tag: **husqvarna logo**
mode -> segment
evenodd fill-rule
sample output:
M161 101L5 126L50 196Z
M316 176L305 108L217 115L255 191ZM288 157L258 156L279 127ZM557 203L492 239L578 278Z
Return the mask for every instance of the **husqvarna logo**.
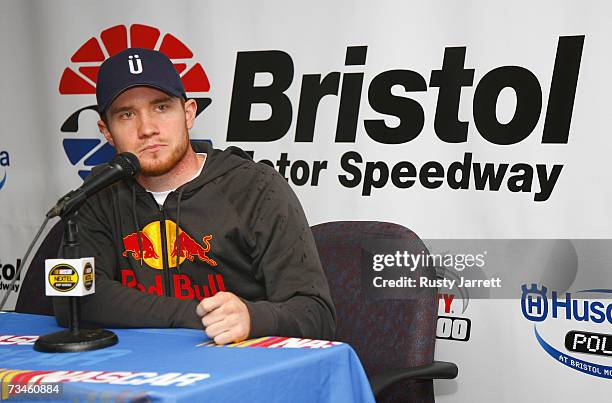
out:
M523 316L531 321L538 322L544 321L548 315L548 308L547 289L544 285L539 290L536 284L532 284L528 290L526 283L522 287L522 292L521 305Z
M142 62L140 59L138 55L130 55L129 58L128 63L129 65L129 69L132 74L138 74L142 73L143 70L142 66ZM134 64L135 62L136 66Z
M606 333L594 333L581 330L571 330L565 336L565 348L572 353L590 354L604 357L595 357L588 361L560 350L546 340L542 329L546 327L544 321L551 318L570 321L576 324L586 322L590 322L603 325L602 328L609 329L609 324L612 324L612 304L607 300L595 300L591 298L578 299L569 292L565 292L565 298L558 296L556 291L552 291L549 298L547 287L533 284L529 287L525 284L521 286L522 291L521 304L523 316L530 321L535 322L533 329L537 342L549 356L564 365L575 370L594 376L607 379L612 379L612 367L603 361L611 356L612 352L605 344L612 336ZM577 294L591 293L606 294L612 294L612 289L587 289L573 292Z
M564 298L561 298L556 291L552 291L549 299L547 296L548 289L543 285L539 290L536 284L532 284L529 289L525 283L522 287L521 305L523 316L527 319L534 322L542 322L550 316L555 319L560 319L573 320L583 322L593 322L599 324L607 322L612 325L612 303L600 301L595 301L587 299L577 299L573 297L572 293L566 292ZM608 289L598 289L596 290L580 290L575 293L580 293L596 291L602 293L612 294L612 290Z

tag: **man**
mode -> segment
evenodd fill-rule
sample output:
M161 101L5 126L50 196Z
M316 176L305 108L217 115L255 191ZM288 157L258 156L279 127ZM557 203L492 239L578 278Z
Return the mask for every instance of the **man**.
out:
M100 115L99 130L118 152L131 152L139 158L141 174L131 183L121 182L92 197L78 212L82 256L94 256L96 267L96 294L82 299L83 322L110 327L179 327L202 328L218 345L268 335L332 339L335 327L335 311L310 230L299 202L284 179L270 166L252 161L243 151L233 147L220 151L207 145L190 145L188 132L193 126L197 108L196 101L186 98L181 80L169 59L157 51L132 48L119 53L105 61L99 70L96 93ZM68 321L68 307L65 298L56 298L54 302L57 321L64 326Z

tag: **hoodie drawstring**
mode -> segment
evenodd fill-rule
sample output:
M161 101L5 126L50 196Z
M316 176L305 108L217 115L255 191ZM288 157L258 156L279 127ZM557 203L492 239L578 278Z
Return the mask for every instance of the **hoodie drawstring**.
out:
M181 274L180 268L181 260L180 262L181 255L179 231L180 221L180 213L181 201L184 189L184 187L178 192L177 210L176 223L175 233L176 245L176 256L177 262L176 262L178 274Z
M132 185L132 209L134 220L134 222L137 234L137 238L139 249L140 264L142 267L144 258L143 254L143 251L141 235L140 226L138 220L136 208L136 192L135 187L136 186Z

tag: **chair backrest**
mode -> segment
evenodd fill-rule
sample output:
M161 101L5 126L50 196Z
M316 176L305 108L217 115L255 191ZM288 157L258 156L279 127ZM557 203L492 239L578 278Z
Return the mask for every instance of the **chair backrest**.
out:
M362 287L362 268L364 264L372 266L372 261L362 262L365 257L372 256L372 246L390 243L410 253L419 254L427 251L423 242L414 232L398 224L379 222L357 221L327 222L313 226L312 230L322 264L328 279L337 313L336 339L350 344L357 353L367 374L371 377L387 370L413 367L433 363L437 314L437 289L433 288L420 292L418 299L373 299L366 296ZM409 392L404 389L392 388L384 393L388 398L380 399L386 401L433 401L433 386L431 381L425 381ZM408 381L409 385L414 386L415 381Z
M36 314L54 316L52 298L45 295L45 259L50 258L57 258L60 247L64 229L64 224L61 219L52 228L46 236L32 259L26 274L22 282L19 295L15 307L15 312Z

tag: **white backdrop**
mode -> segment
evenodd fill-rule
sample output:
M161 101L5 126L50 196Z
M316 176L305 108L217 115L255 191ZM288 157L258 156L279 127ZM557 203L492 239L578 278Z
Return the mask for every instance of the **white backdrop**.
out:
M197 119L191 138L210 139L217 148L235 145L255 153L255 159L277 160L286 152L290 161L305 160L312 171L313 161L328 161L316 185L290 182L303 204L311 225L333 220L369 220L397 222L411 229L424 239L612 239L609 152L612 142L608 133L611 54L609 50L611 5L602 1L585 2L555 1L496 3L485 1L441 2L389 2L313 1L302 4L278 1L201 2L119 1L92 3L68 1L3 1L0 7L1 88L0 180L6 174L0 193L0 264L14 266L42 221L43 213L63 194L81 184L78 169L87 169L87 159L98 151L104 141L71 160L64 141L101 139L95 127L96 115L88 110L81 115L76 134L59 130L71 113L96 102L92 93L61 94L60 81L65 69L99 65L99 61L71 62L76 51L92 37L101 45L104 58L110 53L101 33L119 25L130 31L138 23L160 31L157 49L169 32L191 50L192 56L176 59L190 67L200 62L210 82L210 91L189 92L191 96L211 98L212 102ZM454 381L436 382L437 401L604 401L610 397L610 378L581 373L558 362L545 352L534 337L534 324L522 314L520 299L506 300L471 300L468 308L455 307L445 314L469 318L472 326L469 341L437 340L436 359L457 362L461 375ZM285 52L293 63L293 76L285 94L291 104L292 115L287 133L275 141L228 141L228 127L234 86L239 54L265 51ZM348 175L339 160L348 151L359 152L364 162L358 166L363 175L366 162L384 161L390 170L397 162L408 161L419 170L427 161L436 161L445 169L471 152L474 163L510 164L498 191L475 189L472 170L468 190L451 189L445 176L440 187L428 190L417 180L411 188L401 189L390 183L363 196L363 182L351 189L340 184L339 175ZM541 88L541 107L529 136L515 144L497 145L482 137L483 127L474 120L486 115L472 110L476 92L483 78L491 83L494 69L516 65L523 74L517 84L523 88L535 79ZM312 142L295 142L303 75L339 73L339 95L349 73L364 73L360 98L347 96L349 103L360 100L354 142L335 142L341 96L325 96L318 106ZM383 120L390 129L400 124L400 117L382 114L369 104L368 91L377 75L392 70L412 71L414 89L423 81L420 91L408 91L396 84L387 95L387 108L409 98L417 102L396 110L423 110L423 128L415 139L398 144L381 144L367 134L363 120ZM548 122L570 121L567 143L542 144L558 45L565 36L584 44L575 54L581 59L571 116L560 112ZM445 53L465 47L464 69L473 69L473 85L462 87L457 115L440 119L444 122L467 121L467 141L457 143L443 142L434 126L440 90L432 84L432 71L442 70ZM507 183L513 164L544 165L549 176L554 164L563 166L546 201L533 200L541 188L536 171L530 191L510 192ZM574 329L610 334L611 320L598 324L550 317L537 328L558 349L563 349L563 332ZM496 104L488 104L500 124L511 122L521 108L537 99L536 91L521 99L510 87L501 90ZM345 66L346 47L367 46L366 61L360 65ZM607 261L601 259L599 281L584 288L612 288ZM278 112L261 103L251 109L251 120L262 120ZM569 353L588 362L610 366L610 357ZM255 86L268 86L277 76L264 73L255 76ZM419 127L417 119L404 119L407 127ZM559 97L568 102L574 95L563 90ZM233 130L230 136L250 136L249 132ZM79 72L89 86L96 84ZM267 57L259 52L256 61Z

